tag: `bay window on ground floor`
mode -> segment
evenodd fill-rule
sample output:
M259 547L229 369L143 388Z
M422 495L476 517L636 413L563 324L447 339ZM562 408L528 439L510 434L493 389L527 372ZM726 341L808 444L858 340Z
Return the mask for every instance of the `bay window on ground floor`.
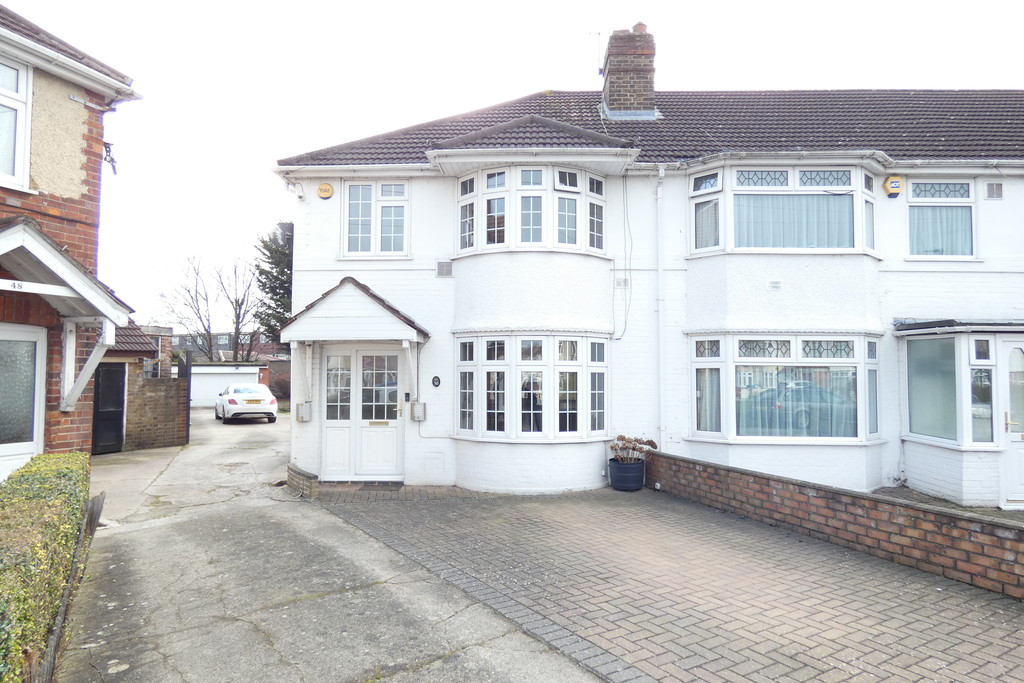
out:
M877 381L877 338L864 336L786 335L764 333L739 335L729 334L695 338L690 341L694 372L692 427L696 436L745 440L764 440L820 438L865 440L878 433Z
M607 393L608 389L607 338L543 333L539 334L462 336L457 340L457 433L462 436L496 439L540 439L563 440L607 436Z

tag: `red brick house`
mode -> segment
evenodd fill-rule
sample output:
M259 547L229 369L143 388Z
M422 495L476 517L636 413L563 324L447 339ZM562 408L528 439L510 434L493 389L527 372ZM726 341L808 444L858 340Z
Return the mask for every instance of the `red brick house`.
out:
M131 309L96 278L101 168L104 159L103 118L118 103L139 98L127 76L99 62L0 5L0 387L0 480L40 451L92 450L92 376L107 350L115 344L115 327L127 325Z

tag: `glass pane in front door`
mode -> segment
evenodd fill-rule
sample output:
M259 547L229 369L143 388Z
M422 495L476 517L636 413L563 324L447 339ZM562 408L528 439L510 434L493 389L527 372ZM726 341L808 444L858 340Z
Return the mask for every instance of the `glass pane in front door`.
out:
M327 356L326 399L326 420L349 420L351 408L351 356Z
M397 420L398 406L398 355L363 355L362 360L362 383L361 420Z
M8 444L29 442L34 439L34 426L36 363L36 343L29 341L0 340L0 387L4 387L0 394L0 413L3 417L0 421L0 444Z
M1011 350L1009 358L1009 413L1007 423L1007 431L1011 433L1019 433L1024 432L1024 350L1017 347Z

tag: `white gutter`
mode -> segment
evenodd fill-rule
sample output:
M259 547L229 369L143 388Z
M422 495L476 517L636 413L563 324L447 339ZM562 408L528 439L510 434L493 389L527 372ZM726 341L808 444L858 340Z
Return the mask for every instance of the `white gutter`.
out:
M5 41L14 45L0 45L0 52L8 55L17 60L47 71L59 77L112 99L108 102L108 106L117 102L141 99L141 95L134 91L131 86L97 71L77 61L7 29L0 29L0 41Z

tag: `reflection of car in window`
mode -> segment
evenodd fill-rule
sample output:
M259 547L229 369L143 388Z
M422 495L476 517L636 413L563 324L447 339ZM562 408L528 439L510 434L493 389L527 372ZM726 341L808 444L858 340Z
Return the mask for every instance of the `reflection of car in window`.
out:
M765 390L751 399L754 408L744 432L751 435L856 437L856 403L812 382L795 381L786 383L782 388Z

